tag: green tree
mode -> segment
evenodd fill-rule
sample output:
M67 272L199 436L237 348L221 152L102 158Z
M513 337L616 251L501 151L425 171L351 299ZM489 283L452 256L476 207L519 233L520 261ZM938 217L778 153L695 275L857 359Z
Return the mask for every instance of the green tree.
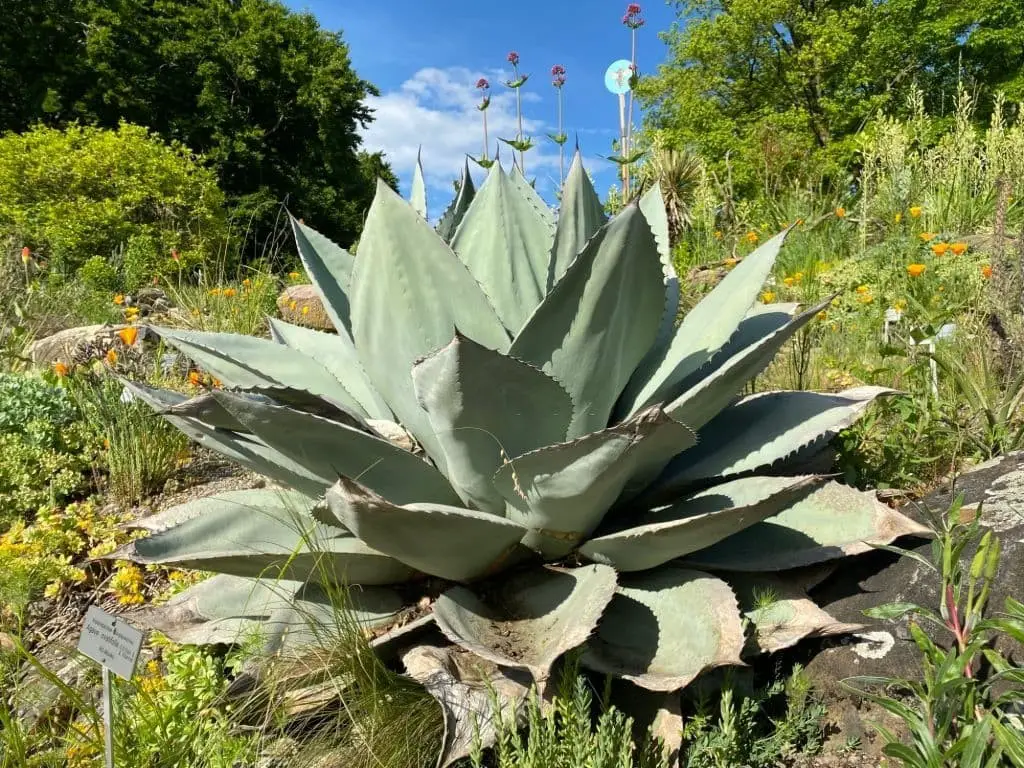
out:
M279 202L342 244L355 239L372 197L377 171L394 180L384 161L361 152L358 130L373 118L364 100L377 90L354 72L342 34L324 30L310 13L295 13L273 0L3 0L15 8L4 16L30 20L0 27L0 72L13 78L0 92L0 130L22 130L38 119L55 126L76 120L112 128L123 120L146 126L168 139L181 141L212 163L231 202L235 219L262 242L279 219Z
M854 156L854 136L880 109L899 111L910 83L917 82L927 95L931 113L951 112L958 78L979 89L1008 89L1010 97L1024 95L1024 13L1018 5L992 0L969 4L953 0L678 0L679 23L664 36L669 48L669 61L642 85L650 125L661 129L674 145L695 147L721 167L728 156L733 181L746 192L771 191L784 181L807 170L835 181L843 177Z

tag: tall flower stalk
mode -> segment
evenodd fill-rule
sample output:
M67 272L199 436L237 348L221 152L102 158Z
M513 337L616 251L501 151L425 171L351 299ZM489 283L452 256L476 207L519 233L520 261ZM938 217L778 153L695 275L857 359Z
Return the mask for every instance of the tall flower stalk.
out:
M517 120L518 128L516 138L512 140L506 139L500 140L519 152L519 161L520 169L525 176L525 168L524 153L534 145L529 138L524 136L523 129L523 119L521 89L530 75L519 73L518 66L520 58L518 52L512 51L507 54L507 61L513 66L513 79L505 82L505 86L516 91L517 109Z
M559 189L564 183L564 146L567 140L567 136L564 130L563 117L563 96L562 89L566 81L566 71L564 66L555 64L551 69L552 83L557 92L558 114L557 134L549 134L549 138L559 146L559 160L560 176Z
M628 112L623 133L621 151L623 167L623 185L624 199L628 201L630 194L630 165L638 158L633 156L632 137L634 94L635 88L638 82L637 53L637 30L645 24L645 20L641 16L642 10L640 5L636 3L630 3L627 7L621 23L630 30L631 42L630 71L630 89L628 95Z
M490 85L488 80L484 78L480 78L476 84L476 89L481 92L482 100L477 109L482 113L483 125L483 151L482 158L475 161L484 168L490 167L491 163L488 153L489 141L487 111L490 105Z

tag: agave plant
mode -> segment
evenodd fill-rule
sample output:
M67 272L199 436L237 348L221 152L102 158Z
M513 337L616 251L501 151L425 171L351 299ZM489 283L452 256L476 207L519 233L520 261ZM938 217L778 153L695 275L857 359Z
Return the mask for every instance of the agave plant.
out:
M350 610L368 629L380 631L412 616L441 632L451 648L544 682L561 654L579 647L583 665L654 691L678 691L705 670L793 644L805 636L847 630L815 605L785 571L856 553L922 528L866 494L798 469L801 462L887 390L867 386L832 395L794 390L740 395L785 342L825 306L761 305L756 299L787 233L776 236L751 254L677 326L678 285L668 254L668 224L658 184L608 222L577 153L568 176L557 220L519 172L494 165L478 191L465 172L458 197L435 231L425 219L425 197L419 184L414 208L382 183L368 215L357 258L294 219L296 246L338 332L331 335L271 319L272 339L158 328L152 329L224 384L195 398L132 384L134 391L197 441L264 475L282 486L214 495L141 521L152 532L113 556L218 573L145 614L148 622L180 642L229 642L259 626L272 647L307 643L332 610L326 595L333 584L349 585Z

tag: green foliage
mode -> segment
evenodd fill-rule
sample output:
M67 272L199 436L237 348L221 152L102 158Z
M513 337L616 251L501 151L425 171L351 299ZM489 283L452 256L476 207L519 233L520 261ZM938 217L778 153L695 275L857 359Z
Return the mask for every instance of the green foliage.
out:
M322 28L311 13L295 12L275 0L247 0L228 4L220 0L126 0L113 4L103 1L17 0L16 20L0 29L0 76L0 81L0 130L23 131L38 120L61 127L75 120L112 129L124 120L146 126L168 139L180 141L210 160L231 203L233 220L258 246L274 236L281 203L346 245L357 236L379 173L391 184L396 181L380 155L360 152L359 129L373 118L364 100L377 90L354 72L342 34Z
M1017 643L1024 642L1024 604L1008 596L1002 611L988 615L988 597L1000 563L1000 539L990 530L981 531L979 514L962 515L960 496L944 516L932 516L931 524L935 533L930 559L893 547L888 548L915 559L938 577L937 609L906 603L885 604L864 612L875 619L898 620L906 618L908 629L921 654L922 679L916 681L875 677L850 678L846 685L902 720L909 737L909 745L885 727L875 726L886 742L883 752L906 767L923 768L940 765L967 768L994 765L1019 765L1024 757L1024 742L1021 738L1021 708L1024 703L1024 669L1001 654L993 647L1000 636Z
M129 506L162 489L166 481L178 471L187 455L187 442L183 435L163 420L157 419L146 405L137 401L122 402L123 386L111 377L78 373L68 381L68 389L84 419L104 446L100 456L100 465L105 471L105 489L119 502Z
M995 0L969 6L940 0L861 0L838 4L783 0L768 3L756 1L680 0L676 3L680 24L667 33L669 63L640 85L651 125L668 131L673 147L693 146L712 162L720 178L729 177L745 195L774 194L796 177L807 179L827 177L839 188L856 152L855 134L880 110L900 108L911 84L917 83L928 96L931 110L952 103L959 78L973 91L981 90L988 101L997 89L1006 90L1011 99L1020 99L1023 68L1016 52L1024 30L1024 16Z
M60 388L37 377L14 374L0 374L0 529L17 517L31 513L45 504L58 504L86 486L86 474L90 468L95 443L90 432L81 421L75 405Z
M827 710L812 693L809 682L800 665L795 665L787 679L776 680L766 687L744 695L728 681L718 694L718 709L717 714L707 699L698 701L695 714L687 718L683 733L682 764L689 768L728 768L741 765L751 768L772 768L799 755L815 755L822 749L824 735L823 720Z
M472 752L468 762L473 768L614 768L668 768L668 759L663 757L660 743L649 736L638 746L633 742L634 722L615 707L604 703L603 710L594 723L592 717L594 703L589 681L578 673L578 665L568 664L562 674L558 690L549 702L542 705L535 690L528 695L523 716L525 728L521 730L513 715L500 714L496 726L498 731L493 752L485 753L477 730Z
M120 288L133 289L173 265L172 248L187 262L203 261L214 253L225 236L224 197L217 187L215 174L201 165L182 145L167 144L143 128L122 123L115 131L73 125L64 130L36 127L21 135L9 134L0 139L0 229L31 249L35 258L50 261L50 272L68 276L84 266L83 279L89 284L108 289L113 281ZM96 262L98 256L119 269L116 275ZM129 258L119 261L115 254L124 246Z

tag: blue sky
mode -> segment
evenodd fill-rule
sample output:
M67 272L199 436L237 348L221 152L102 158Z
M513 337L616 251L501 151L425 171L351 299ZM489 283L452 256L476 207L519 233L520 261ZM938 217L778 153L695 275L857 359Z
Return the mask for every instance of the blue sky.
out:
M538 190L551 201L558 177L557 147L543 136L556 130L557 104L549 73L552 65L561 64L568 70L565 89L566 131L571 139L577 131L586 163L602 193L616 180L615 166L598 156L610 154L611 143L618 133L618 98L606 91L602 80L610 62L630 56L629 31L620 23L627 3L620 0L531 0L432 2L420 0L378 0L374 3L351 0L285 0L293 8L311 11L325 28L343 31L357 72L379 88L382 96L371 100L378 118L364 134L366 149L386 151L406 195L418 145L422 143L431 217L438 215L451 198L451 180L457 176L467 151L479 156L482 146L482 129L474 84L481 75L491 81L493 98L490 113L492 152L496 135L514 137L515 103L513 94L500 83L512 75L505 58L511 49L520 53L520 69L532 76L523 89L527 133L535 138L537 146L526 154L527 175L536 178ZM646 24L638 33L638 65L641 72L652 72L666 55L657 33L670 27L675 15L665 0L641 4ZM502 159L510 158L506 146Z

